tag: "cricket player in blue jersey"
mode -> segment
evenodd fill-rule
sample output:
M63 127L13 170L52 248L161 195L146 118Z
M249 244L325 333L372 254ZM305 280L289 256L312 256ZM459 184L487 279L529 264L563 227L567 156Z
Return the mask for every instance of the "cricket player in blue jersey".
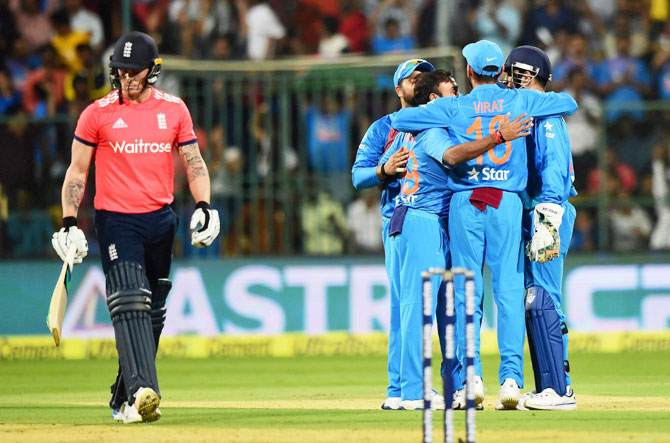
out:
M491 272L494 299L497 307L497 336L501 360L498 374L500 383L499 402L502 408L515 410L520 398L520 389L523 385L523 349L525 337L523 289L524 291L523 252L521 233L522 205L520 195L526 188L528 176L525 139L509 141L499 136L497 146L477 158L452 167L449 176L449 186L453 192L449 216L449 231L452 265L475 271L475 368L477 383L481 382L482 368L479 354L483 293L482 271L485 260ZM498 45L485 39L465 46L462 52L467 62L467 76L473 87L471 93L457 97L440 98L424 106L402 110L391 116L392 127L400 131L417 131L437 127L447 127L454 143L462 143L482 138L489 134L495 134L506 114L519 115L524 113L537 118L575 113L578 104L566 93L542 93L533 90L502 89L495 84L503 66L503 55ZM456 278L456 312L464 312L464 278ZM459 334L457 352L459 363L464 364L465 334ZM465 320L463 316L457 316L457 328L463 332ZM461 382L465 382L465 371L461 370Z
M523 237L527 243L525 264L526 312L526 327L535 381L535 393L525 394L522 398L525 407L529 409L554 410L574 410L577 406L575 396L571 386L567 353L568 333L564 314L561 308L563 268L571 239L576 215L575 207L567 200L577 195L574 185L574 172L570 145L565 121L560 117L549 117L537 121L531 137L526 138L529 170L527 189L523 196ZM520 46L511 51L505 63L505 73L510 87L530 89L543 92L551 78L552 72L550 60L541 49L531 46Z
M448 132L442 128L433 128L416 134L400 133L380 162L384 163L395 151L404 150L409 152L407 170L401 181L401 191L396 200L397 204L389 225L389 237L387 241L387 261L389 265L389 276L397 281L392 283L399 289L401 352L400 376L401 382L401 409L423 409L422 367L422 287L421 272L432 267L444 269L450 267L449 246L447 223L451 193L447 185L449 168L466 160L472 159L496 146L498 137L513 139L530 134L531 119L521 122L523 115L509 123L505 117L500 127L500 135L491 135L475 141L453 146ZM420 105L439 97L457 95L457 85L452 75L443 69L419 75L415 88L415 101ZM432 299L439 318L445 315L437 299L441 278L434 276ZM444 398L434 393L431 406L436 409L444 408ZM442 348L444 352L443 334L439 334ZM447 369L443 366L443 376L452 376L444 373ZM480 405L484 397L482 388ZM437 323L444 325L445 318Z
M361 189L382 185L381 199L382 225L382 238L386 252L386 247L389 221L394 209L394 200L400 190L396 175L403 172L408 156L407 151L398 151L383 164L379 164L379 160L392 144L399 132L391 128L389 114L372 123L366 132L359 146L352 170L352 179L355 189ZM399 409L401 400L400 391L400 343L399 302L398 289L390 284L390 324L387 369L389 384L387 388L387 397L381 409ZM403 108L414 106L414 83L419 73L434 71L434 66L425 59L410 59L397 66L393 79L396 93ZM389 282L394 281L389 274Z

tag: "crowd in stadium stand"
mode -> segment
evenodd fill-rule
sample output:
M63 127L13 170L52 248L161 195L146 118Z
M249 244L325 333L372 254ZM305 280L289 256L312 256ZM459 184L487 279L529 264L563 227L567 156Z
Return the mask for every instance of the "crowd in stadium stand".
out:
M520 43L540 46L548 53L553 65L552 89L568 91L581 106L576 114L567 118L580 198L598 197L603 186L609 198L610 248L620 251L670 248L670 109L642 107L645 102L670 100L670 6L663 0L450 0L449 40L456 48L482 38L497 42L505 54ZM71 133L55 124L33 131L25 116L49 119L58 115L76 116L92 101L109 92L107 61L113 42L122 34L122 3L97 0L0 0L0 160L0 257L49 256L49 238L59 222L60 187L68 162ZM334 59L353 53L382 54L436 46L437 1L433 0L131 0L131 28L148 32L157 42L162 55L173 54L192 59L257 61L295 56ZM373 190L354 199L315 194L301 207L300 216L304 253L380 252L377 194ZM213 196L229 197L224 178L239 172L245 151L212 152ZM572 247L577 252L598 249L598 220L595 209L579 210ZM252 133L261 148L267 137L260 123ZM598 148L604 127L607 144L599 165ZM364 126L344 140L356 147ZM208 136L211 145L226 138L214 129ZM305 115L306 123L319 118L317 108ZM325 236L330 240L310 243L311 236ZM342 114L336 124L342 124L353 115ZM288 164L297 166L297 158L290 158Z

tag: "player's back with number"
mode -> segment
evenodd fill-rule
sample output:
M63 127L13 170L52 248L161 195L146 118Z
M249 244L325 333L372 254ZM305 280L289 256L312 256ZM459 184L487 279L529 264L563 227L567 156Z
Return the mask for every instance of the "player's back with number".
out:
M419 133L415 136L409 133L401 133L390 152L384 155L381 162L391 154L393 149L406 148L409 152L409 158L406 172L403 176L401 182L400 193L396 199L396 205L402 205L414 209L419 209L437 215L446 219L448 215L451 192L447 187L448 179L448 171L442 163L442 155L445 149L453 145L448 133L444 128L433 128Z

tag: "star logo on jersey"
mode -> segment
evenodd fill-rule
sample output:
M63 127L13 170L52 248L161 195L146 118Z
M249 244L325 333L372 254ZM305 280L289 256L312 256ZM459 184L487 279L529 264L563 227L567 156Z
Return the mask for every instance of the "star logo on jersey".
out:
M475 167L473 166L471 170L467 172L469 176L469 180L479 181L478 177L480 173L481 172L477 171Z
M161 113L160 112L157 116L158 128L161 129L167 129L166 117L165 114Z
M128 126L124 121L122 118L119 118L114 124L112 127L114 129L127 128Z
M549 132L550 131L552 130L553 125L552 125L547 121L544 126L545 130Z

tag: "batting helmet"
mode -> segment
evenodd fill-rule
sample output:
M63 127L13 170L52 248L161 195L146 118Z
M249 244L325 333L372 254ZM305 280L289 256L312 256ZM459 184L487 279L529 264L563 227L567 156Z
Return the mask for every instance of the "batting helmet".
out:
M536 47L527 45L517 47L512 50L505 61L504 70L508 78L510 78L515 88L527 88L534 77L542 79L545 83L552 80L552 72L551 63L545 52Z
M147 68L151 69L146 79L148 84L153 84L157 81L161 68L162 60L159 56L157 46L153 38L146 34L141 32L134 31L123 35L116 43L109 63L112 87L116 89L120 89L120 83L117 69L141 70Z

